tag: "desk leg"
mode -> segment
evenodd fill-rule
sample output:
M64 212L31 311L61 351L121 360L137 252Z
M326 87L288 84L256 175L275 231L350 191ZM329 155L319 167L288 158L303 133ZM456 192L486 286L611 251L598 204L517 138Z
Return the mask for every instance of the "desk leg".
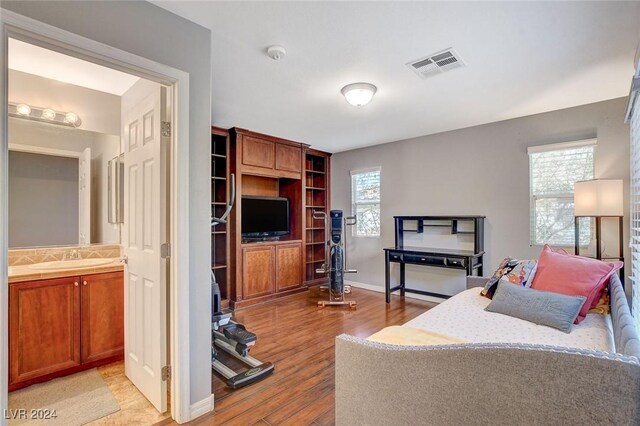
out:
M390 269L389 252L385 250L385 293L386 303L389 304L390 302Z
M404 299L405 293L405 265L404 263L400 263L400 283L401 287L400 292L401 297L403 297Z

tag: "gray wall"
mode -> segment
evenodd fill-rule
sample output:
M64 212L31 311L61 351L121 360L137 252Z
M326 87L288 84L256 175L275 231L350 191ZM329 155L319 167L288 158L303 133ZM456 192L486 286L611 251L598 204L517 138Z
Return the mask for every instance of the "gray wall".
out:
M210 259L209 199L210 195L210 159L211 63L211 35L209 30L149 3L140 1L91 1L79 2L33 1L23 2L2 0L2 7L32 18L114 47L187 72L190 76L189 99L189 129L190 139L189 170L190 212L189 217L190 283L178 283L190 286L190 349L191 403L200 401L211 395L210 359L211 327L210 323L211 299L209 281Z
M453 215L471 214L486 215L486 274L490 274L503 257L538 258L541 247L529 245L529 178L527 146L597 137L595 178L624 178L625 206L629 206L629 127L623 123L626 97L603 102L407 140L334 154L332 158L332 207L351 212L349 171L381 165L382 230L380 238L350 238L349 254L351 266L359 270L348 278L354 281L384 287L384 271L383 248L394 245L393 216L414 214ZM451 293L464 289L464 274L456 271L416 266L407 268L407 282L416 287ZM625 247L629 237L628 218L625 218ZM398 273L394 267L393 273L396 278Z
M9 152L9 248L22 247L78 244L78 172L78 159L19 152Z

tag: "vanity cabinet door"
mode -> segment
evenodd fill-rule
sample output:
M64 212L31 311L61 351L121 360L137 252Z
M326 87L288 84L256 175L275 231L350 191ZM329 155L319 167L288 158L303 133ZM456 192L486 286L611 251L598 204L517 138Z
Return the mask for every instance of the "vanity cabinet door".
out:
M122 272L115 272L81 276L82 303L81 316L81 341L82 363L92 362L115 357L121 357L124 352L124 283Z
M24 382L44 376L52 375L61 370L79 366L81 362L80 353L80 294L79 277L67 277L62 278L10 284L9 307L9 344L10 384Z

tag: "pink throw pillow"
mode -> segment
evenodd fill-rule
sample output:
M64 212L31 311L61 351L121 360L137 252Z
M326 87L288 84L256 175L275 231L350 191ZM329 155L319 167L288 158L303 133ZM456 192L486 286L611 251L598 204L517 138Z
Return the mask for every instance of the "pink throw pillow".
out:
M616 262L610 263L586 257L553 251L549 246L545 245L540 256L536 273L531 288L538 290L560 293L560 294L584 296L587 298L575 321L576 325L583 320L589 310L596 305L612 274L623 266L623 262Z

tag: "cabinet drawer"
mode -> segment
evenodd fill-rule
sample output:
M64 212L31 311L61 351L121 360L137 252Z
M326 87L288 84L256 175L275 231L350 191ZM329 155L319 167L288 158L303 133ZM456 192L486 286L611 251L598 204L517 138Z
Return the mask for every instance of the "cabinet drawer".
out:
M422 255L408 254L404 254L404 262L409 263L422 264L426 265L441 266L446 266L446 258L442 257Z
M446 266L452 268L458 268L465 269L467 265L467 260L464 258L446 258Z
M395 252L391 251L389 253L389 261L392 262L402 262L403 260L403 254L399 252Z

